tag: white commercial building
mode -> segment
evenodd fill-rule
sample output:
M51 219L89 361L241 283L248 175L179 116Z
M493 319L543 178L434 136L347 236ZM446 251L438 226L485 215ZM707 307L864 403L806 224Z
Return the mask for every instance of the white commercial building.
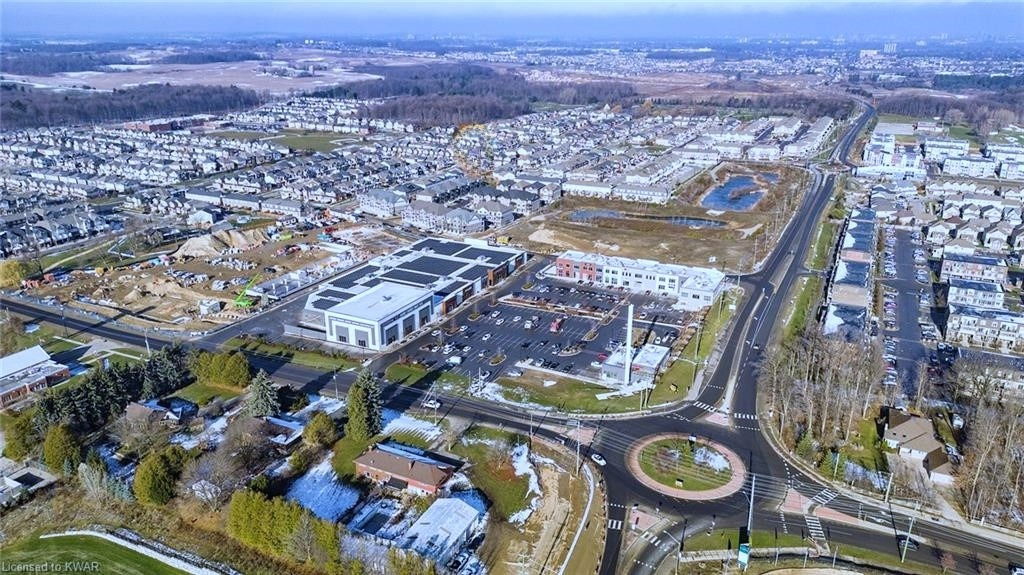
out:
M661 263L656 261L594 254L570 250L557 257L555 268L557 277L568 279L588 281L613 287L623 287L635 292L649 292L677 298L679 306L687 310L698 310L711 305L724 288L725 273L714 269Z
M368 350L381 350L418 330L431 321L448 313L477 293L502 281L526 262L526 253L515 249L490 246L480 240L451 241L434 238L427 238L391 254L375 258L321 284L320 289L309 296L302 314L301 326L307 330L303 335Z

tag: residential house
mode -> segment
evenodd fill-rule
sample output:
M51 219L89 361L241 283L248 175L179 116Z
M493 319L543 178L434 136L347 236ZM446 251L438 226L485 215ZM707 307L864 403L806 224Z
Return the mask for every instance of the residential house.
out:
M898 450L899 456L923 461L929 453L944 446L935 439L935 433L932 422L926 418L907 414L890 407L888 411L883 438L888 447Z
M379 444L354 460L357 475L392 488L420 495L435 495L456 471L454 466L437 461L428 456L407 451L389 444Z

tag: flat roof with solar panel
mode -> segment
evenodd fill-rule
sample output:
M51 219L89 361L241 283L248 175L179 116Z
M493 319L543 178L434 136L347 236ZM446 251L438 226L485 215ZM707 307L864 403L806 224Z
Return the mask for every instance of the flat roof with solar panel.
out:
M461 241L432 238L425 238L389 254L375 258L324 283L318 291L310 295L306 307L307 311L340 313L343 309L347 315L357 314L361 305L374 299L364 294L371 293L378 294L387 293L402 299L417 298L420 290L438 295L445 299L468 288L476 281L479 289L485 288L488 273L523 258L524 252L512 248L488 246L485 241L469 239ZM380 310L392 306L377 304L373 313L368 308L365 314L380 315Z
M462 261L430 256L423 256L403 263L396 267L417 272L426 273L439 276L444 276L451 275L464 267L466 263Z

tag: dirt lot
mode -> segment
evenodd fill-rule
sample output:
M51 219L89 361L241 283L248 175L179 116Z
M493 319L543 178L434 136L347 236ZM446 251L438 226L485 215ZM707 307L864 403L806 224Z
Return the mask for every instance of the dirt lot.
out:
M551 211L524 219L503 233L532 251L555 253L570 249L630 257L648 258L664 262L694 265L709 265L709 258L716 257L712 265L732 271L749 270L754 260L765 256L802 196L807 175L802 170L786 166L726 163L683 186L669 204L662 206L580 197L566 197ZM779 176L778 182L767 186L767 192L750 211L718 211L700 207L699 200L709 190L732 176L772 171ZM691 227L679 225L663 219L674 216L715 220L720 227ZM594 217L581 221L571 221L570 216L579 210L613 210L621 217Z
M78 271L67 285L48 285L35 290L33 295L44 297L53 296L74 306L107 316L129 314L120 319L140 325L188 330L208 329L213 325L232 321L249 312L234 309L232 301L251 277L259 274L264 281L310 265L330 257L331 252L318 248L317 234L323 230L319 228L274 241L261 229L225 232L189 239L172 253L166 263L154 265L149 262L104 271L99 276ZM356 248L358 258L363 259L391 251L404 243L381 229L361 224L344 224L337 227L336 238ZM224 304L224 311L200 319L196 316L200 300L218 300ZM239 281L220 290L213 290L213 284L218 281ZM198 281L184 274L203 274L205 278ZM174 324L167 324L179 318L189 318ZM298 249L304 244L310 249Z
M543 496L540 505L520 531L506 523L492 524L480 554L488 559L489 572L495 575L539 574L557 571L565 559L565 554L575 535L587 503L588 489L582 476L576 478L571 474L572 463L567 456L536 440L532 448L541 456L551 458L556 464L537 465ZM594 540L596 533L603 533L603 529L585 532L590 538L582 537L571 561L576 573L593 572L598 564L598 556L602 548L599 541ZM603 494L596 489L590 511L590 523L602 528L605 522L601 517L604 507Z

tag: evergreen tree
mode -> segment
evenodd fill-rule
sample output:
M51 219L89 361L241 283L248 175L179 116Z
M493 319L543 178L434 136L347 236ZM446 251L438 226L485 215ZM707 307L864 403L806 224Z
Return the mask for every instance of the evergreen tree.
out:
M365 442L382 430L380 389L379 384L369 371L364 369L348 392L347 400L348 418L345 428L346 435L356 441Z
M237 351L225 353L213 353L202 351L193 356L191 363L192 373L199 382L210 385L238 388L244 388L252 378L251 368L245 355Z
M280 412L280 405L277 390L272 386L272 381L266 371L260 370L250 384L250 391L246 406L247 413L253 417L263 417L273 415Z
M306 444L313 447L325 447L333 443L337 436L337 429L334 421L324 411L317 411L309 420L303 432L303 439Z
M50 428L46 435L43 446L44 461L51 471L62 473L69 464L72 470L81 462L81 448L77 440L67 425L58 425Z
M810 431L805 431L798 443L796 447L797 455L807 461L814 462L816 461L816 451L813 437Z
M173 498L175 491L175 484L182 471L184 463L188 456L186 451L179 446L175 445L160 451L151 453L144 458L137 468L133 484L133 490L138 500L144 503L159 505L165 504Z
M18 414L2 419L5 444L2 455L19 461L30 454L38 441L39 435L34 424L34 410L26 410Z

